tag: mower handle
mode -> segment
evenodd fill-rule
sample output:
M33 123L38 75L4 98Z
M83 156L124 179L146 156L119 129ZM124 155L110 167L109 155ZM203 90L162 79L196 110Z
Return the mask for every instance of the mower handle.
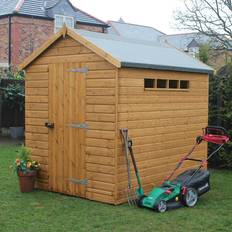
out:
M209 134L210 130L212 133L213 131L218 132L219 132L220 135L224 135L228 136L228 134L225 128L220 126L208 126L205 128L203 128L203 131L204 135ZM217 132L216 134L218 134Z

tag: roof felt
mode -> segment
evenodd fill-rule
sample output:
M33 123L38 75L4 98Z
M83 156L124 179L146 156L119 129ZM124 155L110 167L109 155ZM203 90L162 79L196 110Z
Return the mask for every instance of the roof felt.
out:
M194 58L178 50L163 43L157 41L157 42L146 41L142 40L125 38L120 36L109 34L98 33L90 32L82 30L75 30L76 33L81 35L87 40L95 45L113 57L121 62L122 67L128 67L156 69L181 71L203 73L211 73L213 69Z
M47 18L54 18L54 13L55 15L58 11L59 14L69 15L75 18L76 21L78 22L91 24L107 26L107 24L100 20L77 8L73 7L71 3L67 0L45 0L47 1L41 0L0 0L0 16L16 13L25 15L36 16ZM21 2L20 6L16 11L16 6Z
M122 36L128 38L135 38L143 40L152 41L153 41L157 40L159 36L161 36L165 35L165 34L151 27L147 26L133 24L122 22L123 21L117 22L113 21L109 21L108 24L112 27L108 28L108 32L111 34L114 34Z

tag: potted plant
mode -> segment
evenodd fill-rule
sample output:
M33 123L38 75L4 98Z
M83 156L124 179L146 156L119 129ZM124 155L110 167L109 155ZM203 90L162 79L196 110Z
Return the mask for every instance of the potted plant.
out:
M22 192L32 192L34 189L36 177L39 169L40 165L37 161L33 161L30 157L30 150L27 148L23 146L18 152L18 156L14 163L13 164L13 168L17 174L18 175L20 190Z
M10 128L10 133L12 138L16 138L25 136L24 135L24 129L23 124L24 124L22 115L24 115L24 95L25 97L24 90L25 92L24 83L24 73L19 72L15 72L15 74L13 71L8 73L8 79L2 79L1 82L0 90L2 91L2 96L3 104L11 111L14 116L11 123Z

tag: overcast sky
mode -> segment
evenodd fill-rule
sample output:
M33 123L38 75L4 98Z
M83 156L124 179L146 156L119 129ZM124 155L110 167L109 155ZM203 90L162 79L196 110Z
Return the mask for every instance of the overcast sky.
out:
M141 0L143 1L135 0L70 0L76 7L81 9L104 21L111 20L118 20L121 16L126 22L151 26L163 32L168 34L175 33L181 33L173 27L173 11L183 6L183 0Z

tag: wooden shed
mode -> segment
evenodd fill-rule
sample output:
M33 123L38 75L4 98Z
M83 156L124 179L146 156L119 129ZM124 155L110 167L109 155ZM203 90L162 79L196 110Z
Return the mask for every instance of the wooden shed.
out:
M178 161L193 145L196 135L201 134L201 128L206 126L208 121L208 77L212 69L193 58L165 44L129 39L115 35L103 34L71 29L65 27L56 34L21 64L20 69L26 69L26 94L25 127L26 144L32 151L33 158L41 163L41 169L37 183L38 188L113 204L119 204L126 201L125 189L127 188L127 179L126 164L119 128L129 128L129 135L133 141L133 147L145 190L148 191L165 177ZM207 146L203 145L196 152L196 157L207 156ZM185 167L191 167L191 162Z

